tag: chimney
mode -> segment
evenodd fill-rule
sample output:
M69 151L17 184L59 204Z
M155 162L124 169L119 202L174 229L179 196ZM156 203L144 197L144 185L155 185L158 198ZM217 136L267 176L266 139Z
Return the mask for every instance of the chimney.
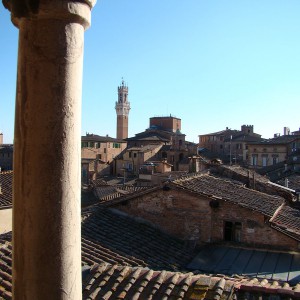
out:
M288 127L284 127L284 135L290 135L290 128Z
M288 187L288 182L289 182L288 178L285 178L285 187L289 188Z

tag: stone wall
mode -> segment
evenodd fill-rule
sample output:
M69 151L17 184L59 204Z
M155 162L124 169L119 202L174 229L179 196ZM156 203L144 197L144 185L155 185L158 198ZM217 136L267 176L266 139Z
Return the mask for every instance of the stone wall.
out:
M162 189L130 200L117 206L117 209L121 210L131 215L143 218L155 224L170 234L186 240L194 240L200 245L205 243L214 242L224 242L224 225L226 221L235 223L237 222L241 223L240 242L234 242L235 244L269 248L298 250L298 242L273 229L269 225L266 218L261 214L228 202L221 200L215 200L219 205L216 209L210 206L211 199L193 194L189 192L175 189L167 190Z

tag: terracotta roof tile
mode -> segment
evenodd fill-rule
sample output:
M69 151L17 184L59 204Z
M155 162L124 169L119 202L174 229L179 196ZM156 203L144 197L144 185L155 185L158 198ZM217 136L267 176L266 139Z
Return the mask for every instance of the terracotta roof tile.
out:
M12 250L11 237L11 233L6 234L0 235L0 299L12 299Z
M256 278L252 279L248 279L243 277L231 277L201 274L187 273L168 271L161 269L158 270L150 269L144 266L132 266L117 264L111 264L103 261L98 264L93 263L92 267L86 271L83 282L83 299L122 299L126 300L139 299L155 299L159 300L164 299L168 300L175 299L243 299L250 298L256 299L263 294L265 298L276 295L276 299L285 299L289 297L296 299L300 297L300 285L297 284L293 287L286 283L281 283L278 281L269 281L265 279L260 280ZM12 295L11 276L12 272L11 257L12 253L11 240L11 234L0 235L0 299L12 299Z
M90 141L95 142L93 141L102 142L113 142L124 143L125 141L121 139L118 139L107 136L101 136L94 134L87 134L86 136L82 136L81 138L82 142Z
M300 210L296 208L291 207L285 204L286 205L282 205L276 214L270 221L274 228L279 230L286 234L291 236L300 241Z
M96 263L100 261L106 261L110 263L116 263L125 264L133 266L148 266L154 269L182 270L187 263L191 260L193 254L186 253L183 241L179 240L164 233L147 223L116 212L112 210L96 208L94 209L88 209L84 214L84 219L82 225L82 257L83 263L89 264Z
M139 267L134 268L125 266L114 266L106 264L102 264L93 268L84 283L83 299L160 299L241 299L245 299L247 294L250 298L256 299L263 294L266 297L276 295L277 299L284 299L287 297L298 297L298 289L290 287L288 284L279 284L277 281L270 283L265 279L261 281L256 279L250 280L200 274L172 272L163 270L159 271L154 271L150 269Z
M1 186L0 201L0 209L13 207L12 206L12 187L13 175L13 171L8 171L4 172L0 172L0 182Z
M284 201L282 197L270 195L256 191L223 179L218 178L205 174L198 174L200 175L191 176L173 181L172 184L185 190L210 197L214 197L228 201L236 204L259 212L267 216L272 217L276 210Z
M98 200L100 201L97 203L104 203L119 198L123 196L128 196L133 195L142 191L149 189L149 187L139 187L128 185L118 185L110 186L112 185L108 185L104 186L98 186L94 187L94 193Z

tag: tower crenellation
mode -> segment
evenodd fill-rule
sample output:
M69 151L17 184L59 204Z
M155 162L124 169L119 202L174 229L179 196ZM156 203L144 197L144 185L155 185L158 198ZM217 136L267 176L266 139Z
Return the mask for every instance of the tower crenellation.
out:
M120 86L118 86L118 100L115 104L115 107L117 115L117 139L124 139L128 137L128 119L130 108L130 103L128 100L128 87L125 83L123 78Z

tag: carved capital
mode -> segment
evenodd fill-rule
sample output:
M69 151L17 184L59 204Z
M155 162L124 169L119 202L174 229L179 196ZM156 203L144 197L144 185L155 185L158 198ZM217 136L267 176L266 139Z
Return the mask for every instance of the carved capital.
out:
M19 23L22 18L31 19L65 19L71 22L75 22L79 23L86 29L90 26L91 22L91 10L95 4L97 0L79 0L75 1L65 0L21 0L2 0L4 6L11 11L12 22L19 28Z

